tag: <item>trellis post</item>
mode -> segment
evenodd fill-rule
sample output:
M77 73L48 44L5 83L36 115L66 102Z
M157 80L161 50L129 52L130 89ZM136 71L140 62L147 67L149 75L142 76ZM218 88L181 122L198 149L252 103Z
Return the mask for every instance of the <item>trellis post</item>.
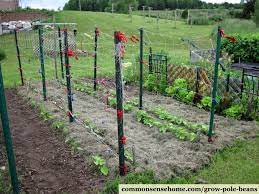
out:
M44 49L43 51L44 47L43 46L44 42L43 35L43 30L41 26L39 29L39 49L40 55L41 71L42 81L43 93L43 97L45 102L47 100L46 89L45 71L44 56Z
M68 51L69 53L68 38L67 29L64 29L64 37L65 59L66 75L67 94L68 100L68 110L69 121L72 122L74 121L73 112L72 101L73 99L71 87L71 80L70 67L71 67L69 63L69 58Z
M64 78L64 66L63 57L62 42L61 30L59 26L58 28L58 32L59 42L59 48L60 56L61 70L61 74L63 80Z
M216 55L216 59L214 69L214 77L213 84L212 97L210 117L209 129L208 136L208 141L211 142L212 142L212 138L214 126L214 120L215 108L217 103L216 98L217 93L218 79L218 75L219 67L218 67L220 63L219 60L220 56L221 42L221 31L220 27L218 27L217 36L217 42Z
M143 28L140 28L140 54L139 58L140 62L139 60L140 66L140 75L139 82L140 86L139 99L139 110L142 110L143 108Z
M17 31L15 28L14 32L15 36L15 42L16 46L17 56L19 67L20 77L22 85L24 85L24 82L23 73L21 59L19 46L18 41Z
M196 77L195 90L197 91L195 91L198 95L199 93L199 89L200 85L199 87L200 81L200 67L196 67Z
M228 72L226 80L226 92L230 92L229 91L230 87L229 89L230 79L230 74Z
M54 25L54 62L55 72L55 76L56 80L58 80L58 76L57 63L57 39L56 26ZM54 24L56 23L56 19L54 15L53 16L53 22Z
M151 74L153 72L152 67L153 66L152 61L152 47L150 47L149 50L149 74Z
M98 90L97 89L97 55L98 39L99 32L98 28L95 28L95 38L94 42L95 40L94 53L94 91Z
M124 135L123 122L123 89L122 84L121 65L121 55L120 57L121 42L117 35L118 32L115 32L114 34L115 50L115 70L116 68L115 74L116 86L117 106L117 115L118 131L118 135L119 155L119 167L120 175L123 176L126 174L125 158L124 153L124 146L126 139Z
M9 121L7 110L6 100L5 96L3 80L1 67L1 63L0 66L0 110L2 123L3 133L4 133L5 145L7 154L9 170L11 178L11 182L14 194L18 194L19 192L19 184L17 176L16 166L15 159L12 142L12 138L10 130Z

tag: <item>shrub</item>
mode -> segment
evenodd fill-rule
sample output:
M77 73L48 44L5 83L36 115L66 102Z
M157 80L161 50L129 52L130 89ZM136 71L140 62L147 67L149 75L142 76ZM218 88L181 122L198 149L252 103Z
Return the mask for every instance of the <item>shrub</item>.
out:
M189 20L189 24L193 23L191 24L195 25L208 25L209 23L209 19L205 17L194 17L196 18L191 18L193 19Z
M249 62L259 62L259 33L255 33L251 34L235 34L232 36L236 37L237 41L238 42L232 43L225 39L223 39L222 44L222 48L228 53L233 55L233 60L236 62L238 62L240 57L241 62L242 61Z

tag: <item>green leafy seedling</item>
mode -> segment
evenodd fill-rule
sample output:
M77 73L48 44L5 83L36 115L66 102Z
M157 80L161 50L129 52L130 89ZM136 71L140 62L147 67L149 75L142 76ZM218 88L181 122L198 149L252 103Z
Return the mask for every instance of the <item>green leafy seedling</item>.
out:
M106 163L104 159L97 155L96 156L92 156L92 158L94 163L98 168L103 175L107 176L109 172L109 170L107 166L104 164Z

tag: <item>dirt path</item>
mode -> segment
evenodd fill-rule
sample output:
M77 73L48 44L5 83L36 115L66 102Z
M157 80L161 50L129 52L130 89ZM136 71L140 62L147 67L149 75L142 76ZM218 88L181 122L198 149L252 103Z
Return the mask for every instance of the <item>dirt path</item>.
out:
M13 137L16 159L18 170L21 180L22 191L29 193L61 193L65 192L72 193L94 192L103 185L104 179L97 176L90 167L86 165L84 158L78 155L72 155L68 147L66 146L61 137L58 137L49 126L40 119L36 110L32 109L28 104L24 103L20 97L16 95L14 90L6 90L6 97L8 101L8 109Z

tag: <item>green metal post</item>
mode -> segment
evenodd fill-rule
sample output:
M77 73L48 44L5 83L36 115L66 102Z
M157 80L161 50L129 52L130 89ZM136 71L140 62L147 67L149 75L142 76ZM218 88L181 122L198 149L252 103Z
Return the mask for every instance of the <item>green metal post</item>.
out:
M10 174L11 178L11 182L14 194L18 194L19 192L19 184L17 176L16 166L14 152L13 150L12 139L9 124L9 120L7 111L7 107L6 102L4 88L3 79L2 75L1 64L0 65L0 108L2 124L3 132L4 133L5 145L7 154L9 169Z
M219 67L218 67L220 63L219 60L220 56L221 42L221 31L220 27L218 27L217 38L216 58L214 69L214 79L213 83L212 98L212 103L210 116L210 120L208 136L208 141L211 142L212 142L212 138L214 126L214 118L216 103L217 105L216 99L218 83L218 75Z
M43 34L43 30L41 26L39 29L39 47L40 55L41 71L42 79L43 95L44 101L46 101L47 100L46 89L45 71L44 58L44 49L43 45L44 43Z
M124 153L124 147L126 139L124 135L123 122L123 89L122 84L121 65L121 61L120 50L121 46L120 45L121 43L117 36L116 37L117 32L116 31L114 35L115 47L115 66L116 72L115 76L116 84L117 107L117 114L118 132L118 136L119 156L119 167L120 175L123 176L126 174L125 158Z
M139 110L142 110L143 108L143 28L141 28L140 31L140 58L139 56L140 62L140 78L139 82L140 86L139 99Z
M20 76L22 85L24 85L24 81L23 74L22 65L21 61L20 52L18 41L17 31L15 28L14 32L15 36L15 42L16 46L17 56L19 67Z
M67 91L68 103L69 115L68 113L69 119L69 121L72 122L74 121L73 112L72 101L73 99L71 87L71 79L70 68L68 52L69 47L68 44L68 38L67 29L65 29L64 32L64 39L65 55L65 59L66 75Z
M230 88L229 89L230 79L230 74L228 72L226 80L226 92L229 92Z
M64 78L64 66L63 57L62 42L61 30L59 26L58 29L59 44L60 57L61 69L61 74L63 80Z
M149 50L149 74L152 74L153 73L153 69L152 58L152 47L150 47Z
M98 41L98 37L99 31L98 33L98 28L95 28L95 38L94 42L95 40L94 53L94 91L96 91L97 87L97 53Z

